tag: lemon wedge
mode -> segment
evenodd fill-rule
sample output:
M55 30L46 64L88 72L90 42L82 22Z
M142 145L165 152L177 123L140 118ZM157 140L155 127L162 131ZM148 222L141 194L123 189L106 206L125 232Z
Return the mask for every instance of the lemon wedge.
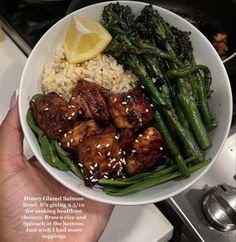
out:
M72 20L69 27L68 32L66 36L64 48L66 58L68 62L73 63L79 63L94 58L105 49L110 42L112 37L106 29L98 22L90 20L86 18L77 16L73 16Z

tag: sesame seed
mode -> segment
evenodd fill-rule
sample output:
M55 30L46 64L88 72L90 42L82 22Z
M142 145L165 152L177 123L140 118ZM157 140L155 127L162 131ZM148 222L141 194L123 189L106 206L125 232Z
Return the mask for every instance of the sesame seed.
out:
M70 146L70 142L67 142L67 147L69 147Z
M145 88L142 84L141 87L142 89L146 89Z
M70 143L73 143L74 140L72 139L70 139Z
M127 98L131 98L130 94L129 96L128 94Z
M63 132L61 131L63 130L59 129L59 133Z
M70 131L68 131L69 134L73 134L72 133L71 129Z
M69 106L68 104L68 108L71 108L70 104Z
M75 98L76 97L72 97L71 100L74 100Z
M75 106L73 105L70 106L73 108L75 108Z
M140 134L137 136L141 137L144 135Z
M109 147L110 146L109 142L108 145L107 143L105 147Z
M82 112L83 111L79 110L79 114L82 114Z
M140 124L142 122L142 118L140 116L139 120Z
M104 172L104 174L108 175L109 173L108 172Z
M61 143L59 141L58 145L61 146Z
M94 167L92 166L89 167L91 168L89 169L94 170Z
M49 110L49 108L48 107L44 109L45 111Z
M129 108L126 108L125 112L126 111L127 114L129 112Z
M83 164L82 163L78 163L79 166L82 167L83 167Z
M149 105L152 107L154 107L154 105L152 104Z
M93 175L93 171L91 170L89 170L89 172L92 176Z
M98 163L95 163L94 165L95 169L98 165Z
M126 102L122 102L123 105L126 105L128 103Z
M126 151L121 152L125 155L126 155Z
M110 163L112 163L116 161L116 159L114 158L110 160Z
M153 83L156 83L157 79L156 81L156 78L152 78Z
M149 109L144 110L147 112L149 112Z
M70 116L69 115L68 120L71 120L73 118Z
M96 148L100 148L101 146L101 144L97 144L96 147Z
M116 167L116 163L112 168L114 169Z
M109 163L108 166L109 168L111 165L111 163Z
M75 116L75 112L74 111L71 115L72 117Z
M116 138L118 140L120 136L119 134L115 136L115 140Z
M108 157L111 153L110 150L107 154Z
M138 143L139 143L138 139L135 139L135 142Z
M106 175L103 176L104 179L108 179L108 176Z
M95 178L90 181L92 182L97 182L98 180L99 179L95 179Z
M35 100L33 99L31 99L31 102L35 103Z
M121 150L120 152L119 150L118 154L122 154Z
M82 168L81 171L82 175L84 172Z
M67 133L66 134L65 132L64 137L67 137Z
M163 150L163 147L158 148L161 150Z
M114 98L113 102L116 102L117 100L117 98Z
M102 155L101 152L99 152L97 153L101 156Z
M125 179L127 177L123 175L122 178Z
M95 177L92 176L90 176L89 179L91 180Z
M136 153L136 150L133 150L130 152L135 153Z

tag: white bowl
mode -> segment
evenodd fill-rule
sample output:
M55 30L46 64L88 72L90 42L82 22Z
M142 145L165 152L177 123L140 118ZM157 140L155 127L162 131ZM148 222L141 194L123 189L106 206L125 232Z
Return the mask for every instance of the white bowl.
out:
M212 87L214 91L210 100L210 106L213 110L218 121L218 126L209 134L213 142L213 146L206 152L207 156L213 159L211 164L193 173L189 178L173 181L144 190L140 192L122 197L118 197L106 195L103 191L97 188L91 189L85 186L83 181L70 172L64 172L52 167L43 159L38 142L26 121L26 115L29 104L30 97L37 93L42 92L40 86L44 65L52 60L56 49L63 46L63 44L68 25L71 20L72 15L80 15L94 20L101 21L101 16L103 9L109 2L105 2L89 6L78 10L65 17L58 22L47 31L34 48L29 57L24 69L21 80L19 92L19 105L20 119L24 134L35 156L46 170L57 180L65 186L75 192L85 197L102 202L106 203L124 205L135 205L152 203L167 199L181 192L186 189L199 179L207 172L220 153L222 149L230 128L232 111L232 97L229 79L223 64L217 53L208 40L192 25L184 19L173 13L160 7L154 6L168 23L182 30L191 32L191 39L194 50L194 55L197 62L209 67L213 78ZM123 1L122 3L130 6L135 14L139 14L141 10L147 3Z

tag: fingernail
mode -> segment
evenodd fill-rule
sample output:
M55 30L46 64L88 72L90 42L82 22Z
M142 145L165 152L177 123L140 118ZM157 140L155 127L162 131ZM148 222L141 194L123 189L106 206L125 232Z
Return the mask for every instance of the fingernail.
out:
M11 110L15 105L16 105L18 96L18 91L19 93L18 89L16 90L15 90L11 98L10 105Z
M18 98L19 93L19 89L17 88L15 91L16 98Z

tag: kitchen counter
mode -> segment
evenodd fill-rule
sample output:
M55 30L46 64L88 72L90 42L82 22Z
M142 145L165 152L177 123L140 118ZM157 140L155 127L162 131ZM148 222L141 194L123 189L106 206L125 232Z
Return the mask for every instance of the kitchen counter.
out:
M4 35L4 41L0 43L0 57L1 61L0 76L0 111L1 109L0 116L0 123L1 123L5 116L9 108L9 105L10 99L13 93L19 86L20 80L24 65L25 65L27 58L19 49L10 39L5 33Z

